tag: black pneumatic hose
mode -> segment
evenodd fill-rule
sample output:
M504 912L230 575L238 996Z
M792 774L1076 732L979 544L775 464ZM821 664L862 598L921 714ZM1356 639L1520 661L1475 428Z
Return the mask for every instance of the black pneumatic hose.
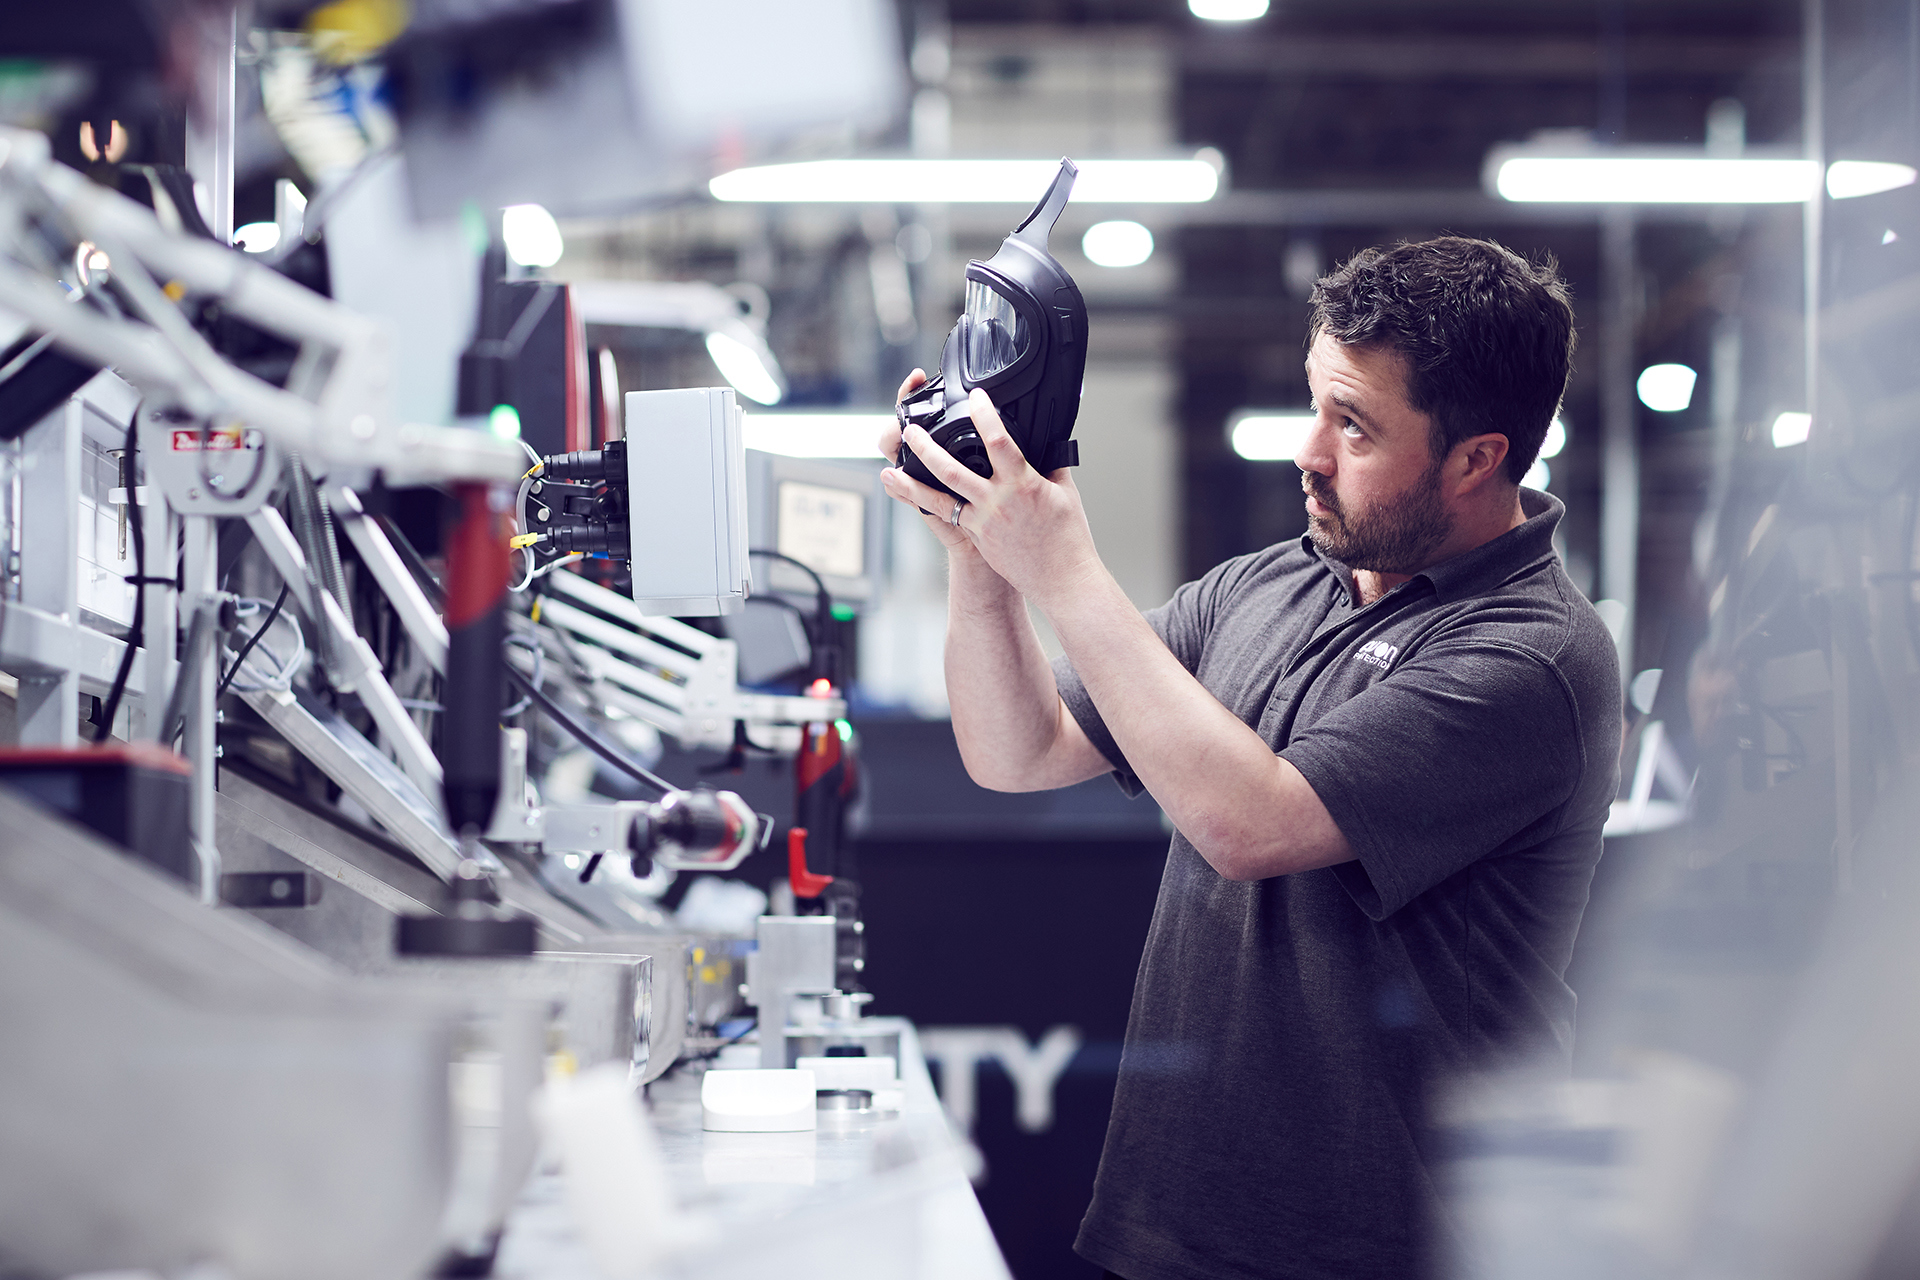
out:
M578 741L619 771L665 795L679 789L631 760L620 750L559 705L520 671L510 665L506 667L507 677L546 714Z

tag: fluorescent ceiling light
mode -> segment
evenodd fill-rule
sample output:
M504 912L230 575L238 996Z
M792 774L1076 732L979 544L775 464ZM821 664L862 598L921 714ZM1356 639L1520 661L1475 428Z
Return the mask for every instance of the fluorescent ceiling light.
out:
M1150 258L1155 247L1150 229L1137 222L1124 220L1096 222L1083 236L1082 251L1091 262L1101 267L1122 268L1140 265Z
M1558 157L1520 154L1497 160L1494 188L1501 197L1518 202L1655 203L1785 203L1805 201L1815 193L1819 178L1817 163L1808 160L1690 156L1632 156L1599 154Z
M1844 160L1834 162L1827 170L1826 182L1828 194L1836 200L1875 194L1913 184L1919 175L1914 167L1900 163Z
M1661 412L1679 412L1688 408L1697 379L1695 371L1687 365L1669 363L1652 365L1643 370L1636 381L1636 389L1640 399L1648 408Z
M882 412L755 413L744 415L743 439L746 448L793 457L879 459L878 443L883 432L896 421L892 413Z
M280 243L281 231L276 222L264 221L245 224L236 229L232 241L248 253L261 254L272 250Z
M762 404L773 405L783 397L783 390L775 374L767 366L753 346L728 333L713 330L706 335L705 344L710 355L723 377L741 394Z
M740 202L948 203L1034 203L1045 192L1058 168L1058 160L849 159L780 164L734 170L711 179L709 190L717 200ZM1071 197L1074 203L1197 203L1213 198L1220 180L1216 167L1202 159L1079 160L1080 172Z
M527 267L549 267L558 262L564 251L564 242L557 224L550 213L538 204L522 204L505 207L502 212L502 235L507 253L514 262Z
M1538 457L1543 458L1553 458L1561 453L1567 442L1567 430L1562 420L1556 416L1549 425Z
M1546 491L1551 483L1551 471L1546 459L1537 459L1529 469L1521 482L1524 487L1540 491Z
M1313 413L1305 411L1283 412L1250 411L1239 416L1230 426L1230 441L1235 452L1244 459L1255 461L1291 461L1304 445L1317 419Z
M1197 17L1212 21L1247 21L1264 16L1269 8L1269 0L1189 0L1189 10Z
M570 286L576 312L586 324L686 330L703 334L707 350L724 379L743 395L762 404L778 403L787 388L779 364L759 328L743 315L741 298L705 281L579 281Z
M1810 436L1811 414L1804 412L1783 412L1776 417L1771 429L1771 438L1774 448L1785 448L1805 443Z

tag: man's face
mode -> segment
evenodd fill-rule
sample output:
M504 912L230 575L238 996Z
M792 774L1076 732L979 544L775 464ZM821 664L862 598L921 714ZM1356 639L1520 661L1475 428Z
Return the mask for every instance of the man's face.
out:
M1430 418L1407 404L1405 360L1391 349L1347 346L1323 334L1315 339L1306 364L1317 421L1295 461L1302 468L1310 537L1323 554L1354 569L1393 574L1412 574L1426 567L1454 530L1454 519L1441 494L1442 461L1432 456Z

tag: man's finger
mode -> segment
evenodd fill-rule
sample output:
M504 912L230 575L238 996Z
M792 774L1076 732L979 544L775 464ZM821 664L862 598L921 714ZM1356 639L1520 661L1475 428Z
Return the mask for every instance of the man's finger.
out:
M877 446L879 453L890 462L897 459L901 438L897 422L888 425L881 433ZM896 402L903 401L927 382L927 377L923 369L915 368L901 384L896 398Z
M1024 455L1005 428L1003 421L987 392L979 387L970 392L969 403L970 416L993 465L996 475L1012 475L1025 465Z
M913 452L933 475L955 493L971 501L979 501L988 493L989 482L956 460L921 427L909 425L906 432L906 441Z
M954 502L952 497L913 479L900 468L888 468L882 472L883 486L889 495L935 519L947 521Z

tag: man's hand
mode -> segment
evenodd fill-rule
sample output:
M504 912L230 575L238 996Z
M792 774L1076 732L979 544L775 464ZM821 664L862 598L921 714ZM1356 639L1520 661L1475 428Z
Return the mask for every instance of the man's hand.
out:
M984 479L954 459L921 428L909 425L905 441L933 475L966 500L956 525L951 521L954 499L915 481L896 467L883 472L883 483L890 496L921 509L941 540L953 549L966 540L1007 583L1044 610L1063 593L1072 591L1104 575L1077 491L1067 468L1044 477L1034 470L1011 438L985 390L973 390L968 409L992 464L993 475ZM903 395L925 379L917 370L903 389ZM889 429L881 443L899 439L896 431Z
M924 501L915 501L888 487L889 494L914 507L925 524L951 553L975 554L972 541L945 517L952 510L953 500L945 495L916 484L915 488L930 496ZM901 436L897 422L889 422L878 441L879 453L890 463L882 479L898 475L901 480L907 479L892 465L899 454ZM928 380L924 370L915 368L898 389L897 401L903 401Z

